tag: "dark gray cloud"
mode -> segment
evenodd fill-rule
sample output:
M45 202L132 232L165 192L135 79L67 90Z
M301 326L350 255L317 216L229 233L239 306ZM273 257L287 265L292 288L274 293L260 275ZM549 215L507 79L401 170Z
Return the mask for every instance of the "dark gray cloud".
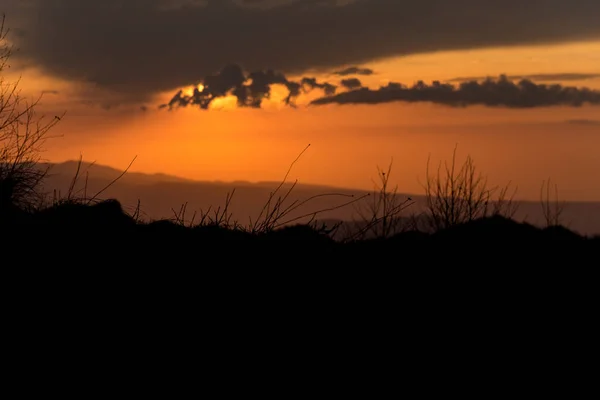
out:
M371 75L375 72L372 69L353 66L352 67L348 67L344 69L333 72L333 74L342 76L355 75Z
M251 71L273 69L289 75L303 75L307 70L327 71L365 63L383 57L452 49L478 48L487 46L543 43L600 38L600 0L527 0L525 7L523 0L358 0L354 1L312 0L268 0L262 1L214 0L3 0L1 7L7 10L9 24L23 34L15 38L21 50L16 56L57 76L71 80L84 80L101 89L122 94L130 101L145 101L154 93L192 84L201 77L216 73L224 65L236 63Z
M301 81L302 85L307 87L312 90L313 89L320 89L324 90L324 91L327 96L335 94L336 90L336 86L327 82L320 83L314 78L304 77Z
M264 70L247 73L238 64L231 64L224 67L219 73L207 76L201 80L202 90L196 87L191 94L185 94L183 90L178 91L167 104L160 105L159 109L167 108L171 110L178 107L195 106L205 110L209 108L210 104L216 99L231 95L236 96L238 107L260 108L264 99L270 98L271 90L271 85L278 84L286 86L289 95L283 100L285 104L294 107L296 98L302 93L306 93L315 89L321 89L327 97L335 94L337 87L327 82L318 82L316 78L304 77L298 82L287 79L284 74L270 70Z
M311 102L312 105L338 104L375 104L401 101L406 102L428 102L450 106L461 107L476 105L513 108L527 108L563 105L576 107L586 104L600 105L600 91L583 88L567 87L556 84L548 85L535 83L529 80L523 80L516 82L511 81L505 76L501 76L497 79L488 79L482 82L474 81L464 82L456 86L435 81L430 85L420 81L410 87L405 86L399 83L391 83L376 90L364 88L331 96L322 97Z
M508 79L515 80L519 80L526 79L536 81L552 82L586 80L600 78L600 73L554 73L552 74L543 74L521 75L507 75ZM458 82L481 81L490 77L459 77L448 80L448 82Z
M341 86L351 90L354 90L362 87L362 83L359 79L355 78L348 78L350 79L345 79L341 80Z

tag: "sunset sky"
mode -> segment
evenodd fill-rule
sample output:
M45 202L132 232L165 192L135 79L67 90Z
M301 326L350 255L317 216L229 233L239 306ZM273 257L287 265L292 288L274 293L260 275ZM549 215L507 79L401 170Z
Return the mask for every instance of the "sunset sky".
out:
M377 166L386 167L393 158L393 180L402 192L421 193L428 156L434 164L451 158L455 146L459 160L470 154L492 185L518 184L517 198L538 200L541 183L549 178L558 185L562 200L600 200L600 0L192 0L0 0L0 14L5 12L10 44L16 47L4 79L12 81L20 78L21 94L31 99L44 93L37 112L51 118L66 112L47 143L44 157L53 163L78 158L124 169L136 155L131 171L167 173L202 180L279 181L295 158L310 142L311 146L297 163L289 177L300 182L371 189Z

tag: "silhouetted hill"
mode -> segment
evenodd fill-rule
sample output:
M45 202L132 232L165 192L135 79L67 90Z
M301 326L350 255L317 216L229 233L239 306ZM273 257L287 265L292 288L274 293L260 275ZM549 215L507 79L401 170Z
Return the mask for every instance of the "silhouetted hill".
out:
M315 263L338 262L387 262L416 260L452 262L459 260L462 264L507 262L533 256L538 260L553 260L566 255L571 261L588 254L588 250L599 251L600 240L579 235L563 227L541 228L502 217L487 217L432 233L410 231L401 233L387 239L371 239L342 242L334 240L326 233L317 228L301 224L254 232L211 224L189 226L166 220L145 222L136 220L124 212L119 202L114 199L88 204L66 202L33 212L24 212L9 220L2 219L3 230L36 251L47 248L39 254L51 253L77 258L81 256L122 263L165 260L182 262L192 252L199 255L198 262L240 261L250 257L257 257L261 262L290 263L308 262Z
M2 237L0 260L4 272L10 272L8 296L17 306L16 312L29 319L32 314L22 312L24 303L28 310L43 310L53 320L58 310L70 310L70 322L79 326L82 314L95 319L97 311L113 321L135 323L141 311L153 320L157 311L197 326L197 312L203 319L207 311L229 321L240 310L249 318L254 318L258 306L272 310L270 327L280 323L279 315L309 314L310 328L337 320L341 311L354 325L357 311L363 315L358 329L371 332L374 326L417 326L419 340L448 340L448 333L438 331L458 324L480 330L482 316L492 320L494 330L499 321L494 313L501 312L512 320L519 319L519 329L539 319L543 311L555 321L556 313L566 308L571 317L589 315L589 299L595 292L595 260L600 252L600 238L587 238L561 227L545 229L499 217L481 219L432 234L420 232L404 232L387 239L372 239L341 243L309 225L296 225L255 233L209 225L192 227L166 220L147 222L137 221L125 212L117 200L86 204L65 202L34 212L20 212L7 219L0 218ZM173 326L164 323L158 330L171 331ZM201 320L201 329L208 329Z

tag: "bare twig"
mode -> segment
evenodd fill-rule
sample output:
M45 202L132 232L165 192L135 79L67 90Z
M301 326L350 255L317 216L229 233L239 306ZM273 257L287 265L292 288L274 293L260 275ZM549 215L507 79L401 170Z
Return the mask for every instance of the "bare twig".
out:
M351 241L361 238L371 237L376 238L387 238L397 233L403 228L401 225L401 214L405 209L414 204L411 197L401 201L398 192L398 186L390 187L390 179L392 172L393 160L392 158L386 171L377 166L377 175L378 181L373 181L374 188L372 194L369 198L370 202L359 204L355 211L360 220L354 220L354 232L350 232L344 241Z
M543 180L540 192L540 199L544 220L546 227L558 226L561 225L562 214L563 214L566 203L564 202L559 202L558 190L558 186L554 184L555 197L553 201L550 191L551 183L550 177L547 182Z
M88 199L87 203L89 204L93 201L98 198L99 195L109 188L126 174L134 162L137 158L137 154L129 164L127 168L117 177L114 179L108 184L89 199Z

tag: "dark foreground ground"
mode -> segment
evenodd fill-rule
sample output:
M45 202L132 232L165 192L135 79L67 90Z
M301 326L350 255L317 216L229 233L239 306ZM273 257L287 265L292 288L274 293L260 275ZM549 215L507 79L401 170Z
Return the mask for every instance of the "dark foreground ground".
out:
M166 220L147 223L138 222L122 211L119 202L110 200L91 205L65 204L33 213L16 212L3 217L2 235L5 247L19 252L13 254L12 262L25 263L41 258L46 262L77 263L84 265L125 266L180 266L184 265L221 266L272 266L309 268L313 266L339 267L402 268L407 271L419 267L457 267L466 266L515 268L552 267L556 266L591 267L598 263L595 259L600 253L600 237L584 237L561 226L542 229L501 217L490 217L430 234L415 231L401 233L386 239L362 240L343 243L306 225L298 225L258 234L214 226L202 226L190 227Z
M559 227L544 230L500 218L485 219L430 235L410 231L388 239L341 244L302 225L258 236L214 227L186 228L165 220L141 225L123 213L115 201L92 206L68 205L33 214L14 214L2 222L0 240L5 354L13 354L7 379L19 383L22 392L41 385L44 392L79 393L92 388L98 393L121 391L126 382L132 391L186 395L192 382L196 389L248 394L317 393L346 393L365 398L389 396L390 392L483 394L548 393L565 397L584 392L585 382L591 382L598 331L595 322L597 316L599 239L585 238ZM29 375L19 373L33 367L43 372L34 386Z
M408 231L386 239L341 243L302 224L262 234L255 234L212 226L188 227L169 221L139 223L123 212L117 201L107 201L93 205L68 204L33 213L13 213L5 216L1 225L0 262L6 291L26 289L26 293L45 294L49 300L63 297L70 307L77 305L79 300L91 296L100 304L125 298L160 308L167 304L179 310L198 304L199 299L217 309L225 305L240 308L257 301L268 303L267 307L277 307L292 301L295 307L301 304L316 304L321 300L379 315L403 311L426 309L434 313L454 303L484 313L502 305L516 306L524 318L535 318L537 306L552 307L555 312L579 313L598 301L600 237L583 237L563 227L540 228L499 217L486 218L432 234ZM325 308L317 312L334 315L337 311ZM17 295L15 302L24 301L31 297Z

